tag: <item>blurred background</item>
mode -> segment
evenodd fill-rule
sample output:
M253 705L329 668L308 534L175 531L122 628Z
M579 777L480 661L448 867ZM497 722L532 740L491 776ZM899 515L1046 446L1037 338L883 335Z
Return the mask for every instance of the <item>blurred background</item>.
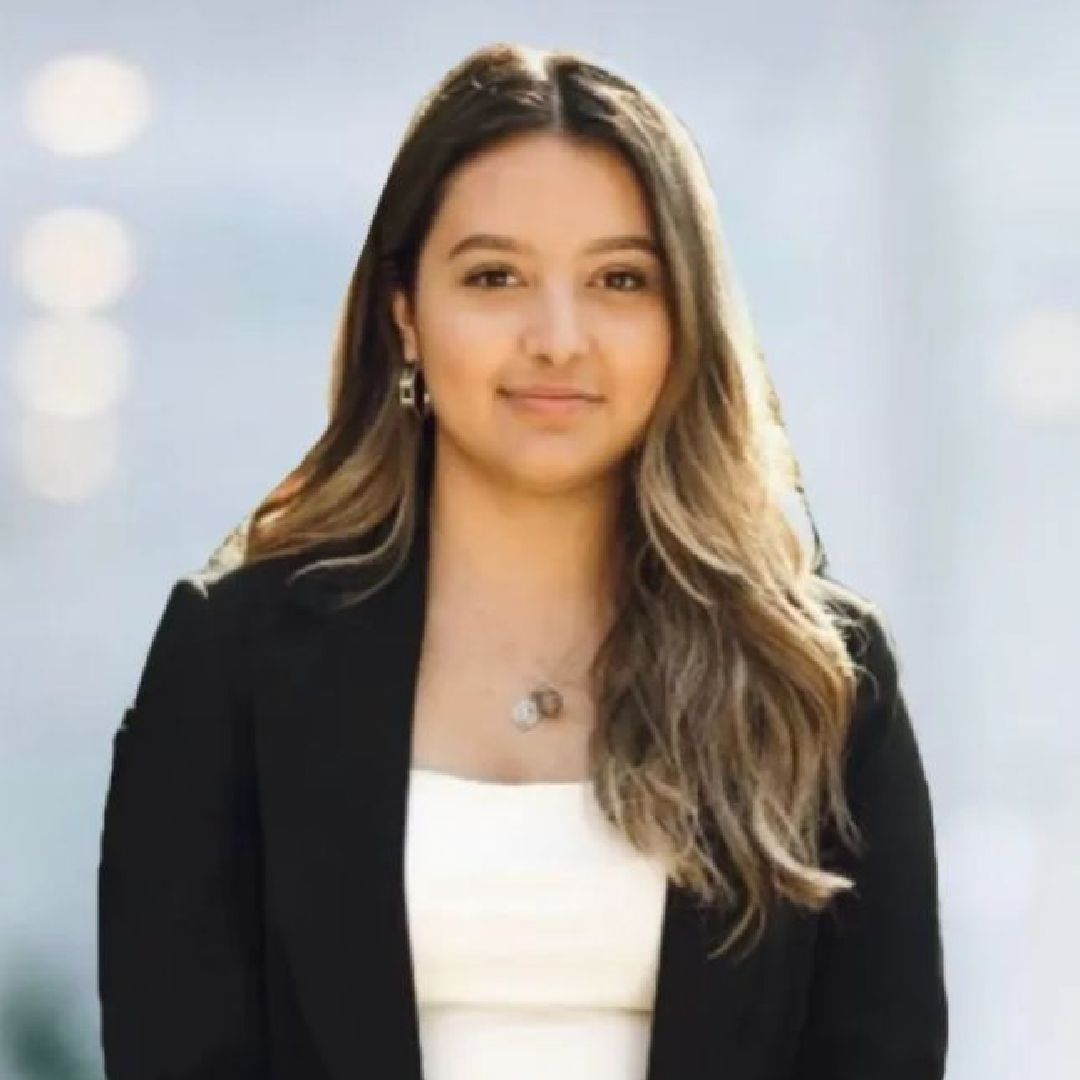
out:
M771 366L834 573L883 606L899 646L902 682L929 775L937 823L954 1080L1074 1077L1080 1054L1080 727L1074 675L1080 656L1080 294L1080 82L1076 61L1080 7L1055 0L1029 6L997 0L646 3L350 3L26 1L5 6L0 44L0 241L6 266L0 297L0 1075L6 1080L99 1078L95 872L112 737L133 691L172 580L201 566L217 542L302 455L324 425L330 345L338 308L403 126L420 96L465 52L494 39L582 48L649 86L688 124L707 159L732 257Z

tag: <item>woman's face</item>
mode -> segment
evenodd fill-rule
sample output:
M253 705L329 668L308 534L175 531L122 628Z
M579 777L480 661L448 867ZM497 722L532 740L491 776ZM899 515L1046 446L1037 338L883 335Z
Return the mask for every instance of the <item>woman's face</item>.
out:
M438 427L440 463L468 464L503 482L538 492L562 491L607 478L642 433L657 398L669 363L672 337L662 262L643 194L632 171L614 150L546 133L512 136L463 164L452 177L419 257L414 311L400 289L393 297L393 316L401 332L405 357L419 359ZM527 394L575 393L561 400Z

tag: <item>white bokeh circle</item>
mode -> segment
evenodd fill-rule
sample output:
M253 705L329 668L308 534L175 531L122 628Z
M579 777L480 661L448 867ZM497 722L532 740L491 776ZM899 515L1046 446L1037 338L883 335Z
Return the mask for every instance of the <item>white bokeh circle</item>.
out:
M126 292L136 273L134 248L128 229L117 216L97 209L70 207L45 212L30 221L17 239L14 254L14 275L29 297L48 310L69 312L88 312L111 304Z
M81 52L56 57L45 64L31 79L26 88L23 104L24 124L35 140L58 155L86 157L116 152L128 146L147 125L152 111L152 97L148 80L139 68L126 60L105 53Z

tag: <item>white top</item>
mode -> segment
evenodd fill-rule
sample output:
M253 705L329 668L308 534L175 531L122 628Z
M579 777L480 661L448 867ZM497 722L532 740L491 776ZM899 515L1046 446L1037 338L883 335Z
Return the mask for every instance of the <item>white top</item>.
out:
M644 1080L655 990L666 883L662 864L636 851L601 814L588 781L497 782L412 767L407 809L405 887L425 1080Z

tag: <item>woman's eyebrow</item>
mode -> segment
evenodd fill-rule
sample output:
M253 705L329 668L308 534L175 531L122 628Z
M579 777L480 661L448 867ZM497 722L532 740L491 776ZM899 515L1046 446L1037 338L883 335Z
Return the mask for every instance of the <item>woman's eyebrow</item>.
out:
M448 260L475 249L484 249L528 253L532 250L530 246L503 235L487 233L478 233L467 236L452 246L447 255ZM586 254L626 250L640 250L659 258L660 254L657 246L648 236L637 234L625 234L599 238L586 245L584 249Z

